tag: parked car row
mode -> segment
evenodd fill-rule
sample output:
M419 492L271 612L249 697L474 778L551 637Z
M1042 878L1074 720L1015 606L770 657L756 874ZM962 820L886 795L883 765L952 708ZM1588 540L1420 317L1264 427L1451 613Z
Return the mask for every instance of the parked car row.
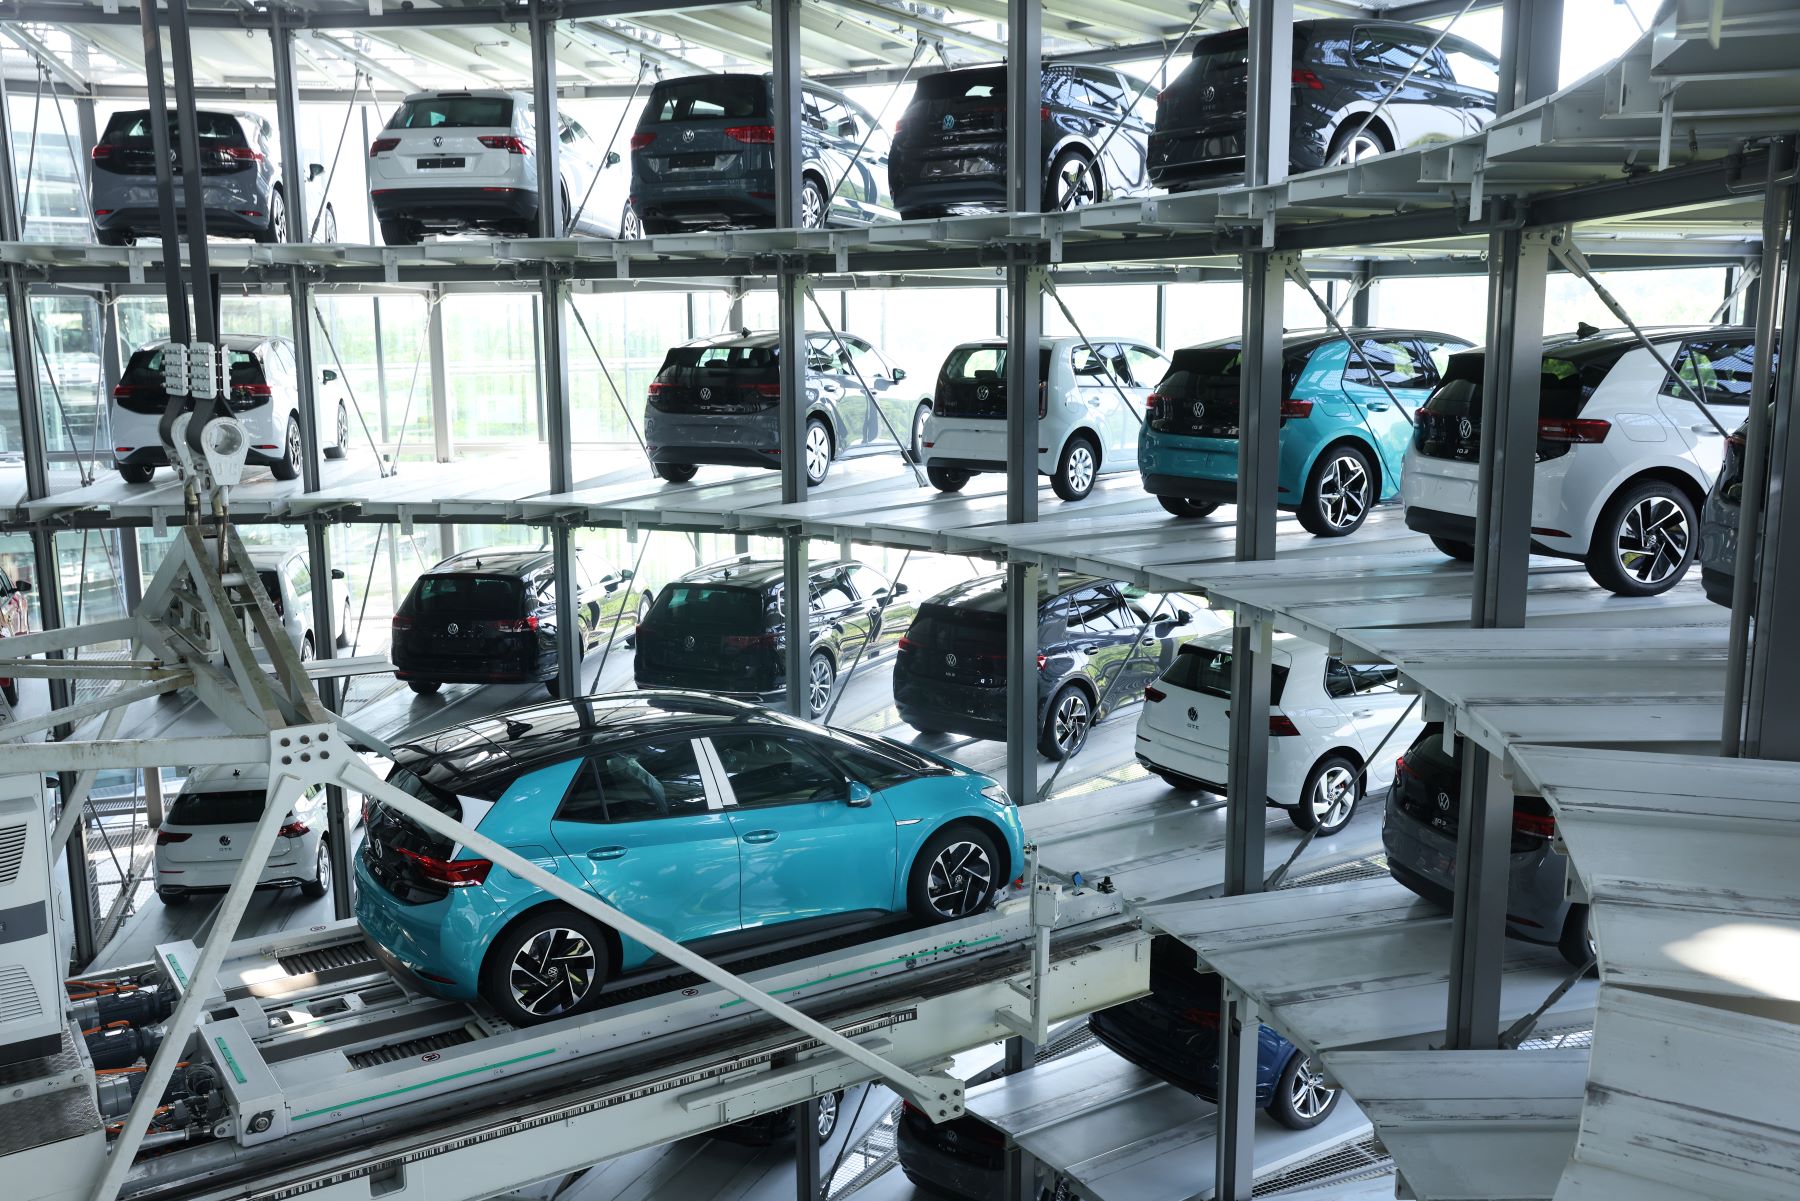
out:
M536 162L537 121L529 92L504 89L433 90L406 95L368 148L368 196L385 244L416 244L426 233L536 234L544 202L554 204L557 233L612 237L775 224L775 105L771 75L724 72L660 80L653 85L629 136L629 167L618 149L600 145L568 114L558 111L558 196L540 198ZM965 67L923 77L891 131L849 96L815 81L801 82L799 223L804 228L1004 210L1008 207L1007 134L1010 118L1005 64ZM1050 57L1043 62L1037 119L1042 129L1042 211L1058 211L1162 188L1174 191L1214 184L1243 171L1248 32L1240 29L1196 38L1188 65L1162 92L1112 67ZM1379 19L1334 19L1295 22L1289 143L1292 171L1303 171L1475 133L1494 118L1499 64L1485 50L1429 27ZM278 149L269 121L252 113L200 112L209 231L279 242L302 233L337 241L330 204L312 231L288 230ZM102 244L123 244L160 228L146 109L115 114L93 152L94 222Z

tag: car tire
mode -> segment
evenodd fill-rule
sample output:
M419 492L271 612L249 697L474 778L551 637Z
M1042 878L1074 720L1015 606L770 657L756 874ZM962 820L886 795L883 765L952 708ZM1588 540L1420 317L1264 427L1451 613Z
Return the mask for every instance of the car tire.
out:
M1273 1097L1264 1111L1277 1123L1291 1130L1305 1130L1316 1126L1332 1113L1341 1095L1341 1090L1328 1087L1321 1073L1313 1066L1309 1057L1296 1050L1277 1080Z
M303 452L303 448L297 416L290 415L285 436L283 457L271 466L271 472L276 480L291 481L299 477Z
M1064 501L1078 501L1086 498L1092 491L1099 471L1100 453L1097 444L1085 434L1077 434L1069 439L1064 447L1051 482L1055 494Z
M1004 882L998 849L991 835L973 825L952 824L934 833L919 850L908 873L907 896L909 910L926 922L945 922L985 911Z
M266 228L257 232L254 240L263 244L274 244L288 241L287 224L287 214L284 197L280 187L271 190L269 205L269 218Z
M321 244L336 244L338 240L338 229L333 206L328 203L324 207L318 226L318 233L317 242Z
M3 695L7 704L16 710L19 704L19 691L16 679L10 679L0 684L0 695Z
M934 488L942 492L949 493L960 492L972 478L972 473L963 470L933 466L928 466L926 470L927 478Z
M799 204L799 227L806 229L823 229L829 222L829 207L823 185L814 177L809 175L803 178Z
M697 473L698 466L694 464L654 464L653 469L657 477L667 482L682 483L692 480Z
M483 961L479 981L480 995L499 1016L515 1026L527 1026L588 1011L596 1006L610 969L611 953L606 934L598 922L574 909L555 904L539 907L508 927L490 948Z
M1442 553L1452 559L1462 562L1472 562L1475 555L1474 543L1465 541L1432 535L1429 540Z
M1335 753L1323 757L1309 774L1298 803L1287 811L1292 823L1301 831L1310 831L1317 827L1319 836L1328 837L1342 830L1352 818L1364 791L1360 772L1356 765L1344 755ZM1348 804L1344 803L1341 792L1344 787L1350 790Z
M828 710L834 693L837 679L836 667L830 657L821 651L815 651L809 661L807 704L809 716L814 720L820 720Z
M633 205L627 200L621 211L617 235L619 240L638 240L645 236L644 224L639 218Z
M1384 129L1377 123L1371 121L1361 133L1356 132L1363 124L1362 113L1346 118L1344 124L1334 133L1328 146L1325 161L1326 165L1336 165L1354 141L1355 150L1345 161L1358 162L1393 149Z
M331 887L331 866L328 840L321 836L316 854L315 875L314 880L302 882L300 889L301 895L309 899L320 899L328 895Z
M843 1099L842 1089L832 1093L828 1093L818 1098L819 1105L817 1130L819 1143L823 1146L836 1131Z
M300 660L303 664L317 658L316 646L312 632L308 631L304 635L299 651Z
M347 405L341 400L337 406L334 430L334 444L324 447L322 453L326 459L337 461L346 458L350 437L349 418Z
M190 898L189 894L181 893L165 892L158 890L156 894L158 899L163 905L173 907L187 904Z
M1573 904L1570 908L1559 936L1558 949L1563 958L1573 967L1582 967L1593 964L1597 971L1597 962L1590 927L1590 907L1585 904Z
M560 675L554 676L543 682L546 692L552 700L561 699L562 691Z
M408 685L413 692L419 695L432 695L438 693L442 686L442 682L431 680L408 680Z
M131 484L146 484L151 482L155 473L155 466L147 464L125 464L117 468L119 474L124 482Z
M1185 498L1165 496L1160 496L1156 499L1164 510L1174 516L1187 519L1199 519L1210 515L1219 507L1219 503L1201 501Z
M932 412L932 404L928 401L922 401L915 409L911 430L910 445L913 463L922 463L923 437L926 422Z
M1190 792L1204 790L1205 786L1201 781L1181 774L1163 769L1153 769L1156 775L1162 779L1169 787L1177 791Z
M816 487L823 483L829 472L835 449L835 441L829 427L821 417L815 416L809 419L806 426L803 450L807 482L809 487Z
M1104 199L1104 182L1100 177L1100 169L1092 158L1079 149L1069 148L1058 154L1045 177L1045 212L1067 211L1097 203Z
M405 219L380 219L379 226L383 243L388 246L417 245L423 240L423 228L416 222Z
M1316 461L1309 475L1297 511L1298 522L1310 533L1319 537L1338 537L1350 534L1360 527L1377 498L1374 472L1366 454L1356 446L1346 444L1330 448Z
M1618 595L1638 597L1658 595L1674 587L1686 575L1695 554L1697 522L1694 505L1680 486L1668 480L1647 480L1624 489L1609 501L1594 529L1586 563L1590 576L1603 588ZM1671 563L1669 553L1671 547L1680 551Z
M1048 759L1059 761L1072 757L1083 748L1094 719L1093 701L1081 685L1071 682L1058 689L1047 707L1038 742L1038 750Z

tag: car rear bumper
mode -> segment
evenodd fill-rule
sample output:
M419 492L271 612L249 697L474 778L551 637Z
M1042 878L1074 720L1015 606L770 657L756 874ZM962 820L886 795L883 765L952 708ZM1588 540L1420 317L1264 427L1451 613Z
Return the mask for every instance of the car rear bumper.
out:
M927 1140L908 1132L903 1119L898 1137L900 1166L909 1178L945 1195L965 1201L988 1201L1000 1195L1003 1175L999 1170L951 1155Z
M1007 464L1004 418L933 418L929 419L920 445L924 465L976 472L1005 472ZM1042 473L1053 471L1055 464L1046 461L1048 452L1040 446L1038 469ZM1040 442L1044 441L1048 430L1040 421Z
M252 237L266 234L269 227L267 202L245 199L238 208L208 207L205 213L205 224L209 235ZM96 208L93 220L96 230L107 232L134 232L142 234L160 234L163 226L160 210L156 205L129 205L107 210L103 204ZM177 204L177 232L186 233L188 227L184 208ZM247 215L247 211L258 215Z
M917 730L940 731L998 741L1006 740L1005 693L1001 687L987 688L948 681L920 680L896 671L894 678L894 698L900 718ZM1040 678L1038 691L1037 722L1041 726L1050 696L1056 689Z
M543 653L529 660L513 657L488 659L438 658L411 652L400 652L396 647L393 656L396 678L403 681L413 680L460 684L507 683L537 683L556 678L557 666L555 652Z
M160 860L156 864L155 887L159 893L174 894L216 893L225 891L234 880L241 861L194 862L166 863ZM315 864L309 859L302 863L302 856L297 849L286 853L268 865L256 883L256 888L277 888L295 886L315 879ZM193 836L204 839L204 831Z
M444 930L455 897L419 905L402 905L367 870L364 852L354 856L353 869L357 885L354 914L372 950L390 970L429 993L455 999L473 999L479 994L474 968L464 969L472 957L444 955ZM479 963L479 953L471 961Z
M697 228L737 225L772 226L775 222L774 179L751 176L732 180L713 178L688 182L647 182L640 177L634 180L632 200L641 218Z
M1382 835L1390 872L1396 881L1436 906L1449 910L1454 897L1456 844L1454 837L1434 830L1399 806L1389 791ZM1546 843L1541 848L1509 854L1506 927L1509 935L1533 942L1553 944L1558 941L1571 904L1565 894L1566 860Z
M421 184L413 186L384 185L370 189L370 198L378 220L411 220L451 226L481 225L499 221L533 220L538 214L538 197L535 189L501 186L445 186Z
M1213 503L1235 504L1237 500L1237 483L1234 474L1230 479L1176 475L1159 472L1142 474L1144 490L1152 495L1176 497Z

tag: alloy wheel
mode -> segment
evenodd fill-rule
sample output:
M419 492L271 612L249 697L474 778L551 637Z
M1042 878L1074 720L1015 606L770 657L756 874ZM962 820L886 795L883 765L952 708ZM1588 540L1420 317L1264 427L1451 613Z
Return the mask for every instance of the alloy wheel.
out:
M1095 178L1098 167L1074 156L1065 165L1058 176L1056 186L1056 198L1058 209L1064 211L1092 204L1098 199L1098 190Z
M347 450L350 434L349 418L346 406L340 402L337 412L336 433L336 447L342 450Z
M1367 129L1358 134L1340 150L1332 165L1355 163L1377 156L1385 152L1385 147L1377 136Z
M1071 688L1059 701L1053 714L1053 737L1058 748L1066 754L1071 754L1082 745L1091 720L1091 711L1085 695L1078 688Z
M619 232L619 238L625 240L635 240L643 237L643 230L641 221L634 206L627 203L621 217Z
M271 241L279 243L288 241L287 227L287 217L284 200L280 191L272 191L270 201L269 214Z
M1686 562L1691 536L1686 516L1679 505L1669 497L1653 495L1644 498L1625 513L1617 533L1616 550L1620 564L1627 575L1645 585L1656 585L1666 580Z
M548 1017L568 1010L579 1004L597 984L598 957L593 946L581 932L563 927L552 927L538 933L522 945L509 968L508 981L513 1000L523 1009L536 1017Z
M912 432L912 449L915 462L922 460L922 450L926 425L930 412L928 407L921 405L915 411Z
M1356 775L1346 767L1332 765L1322 772L1315 787L1311 802L1317 825L1326 829L1334 829L1346 820L1356 800Z
M1328 1086L1322 1073L1316 1070L1311 1059L1303 1059L1294 1074L1289 1096L1292 1109L1299 1117L1310 1120L1318 1118L1330 1104L1336 1093L1335 1089Z
M330 857L326 843L322 837L318 846L316 858L316 877L319 889L328 894L331 888L332 878Z
M829 661L821 656L812 661L809 674L809 711L815 715L822 714L828 706L832 695L834 680L834 673Z
M809 481L816 483L822 481L828 469L831 455L831 444L830 435L821 422L813 422L808 426L805 448L805 462Z
M817 1119L816 1129L821 1143L828 1141L835 1129L839 1114L839 1105L836 1093L828 1093L818 1098Z
M824 197L816 185L809 182L802 188L800 219L801 227L811 229L821 228L824 223Z
M1355 526L1369 508L1371 483L1367 468L1359 459L1346 455L1334 459L1321 477L1319 487L1319 506L1326 521L1333 529L1345 529Z
M287 462L297 475L302 461L303 449L301 435L297 421L290 420L287 430L285 446L285 455Z
M988 895L993 878L994 870L986 849L973 841L956 841L945 847L933 860L929 869L926 886L927 901L934 911L948 918L960 917L975 911Z
M1096 472L1096 465L1092 451L1085 442L1079 442L1069 450L1067 476L1071 489L1078 493L1086 492L1092 485Z
M328 203L325 207L320 223L319 242L327 244L336 244L338 240L338 231L334 209Z

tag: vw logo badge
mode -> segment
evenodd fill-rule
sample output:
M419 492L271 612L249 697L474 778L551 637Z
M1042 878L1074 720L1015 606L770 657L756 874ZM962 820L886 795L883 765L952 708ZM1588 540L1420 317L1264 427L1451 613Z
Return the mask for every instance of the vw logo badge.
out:
M699 397L703 400L710 400L712 397L712 389L709 387L702 387L699 391Z
M1440 792L1436 799L1439 810L1447 812L1451 807L1451 798L1447 792Z
M955 654L951 653L945 655L945 665L950 668L956 667L958 661Z
M1458 427L1459 435L1462 439L1467 439L1471 438L1474 431L1474 427L1471 420L1467 416L1459 419Z
M1204 417L1205 413L1205 406L1203 402L1197 401L1193 403L1191 410L1193 417L1198 418Z
M684 649L691 650L695 647L695 638L691 635L684 638Z
M694 131L690 129L683 131L683 141L690 144L694 139Z
M1190 707L1187 711L1187 717L1190 722L1197 722L1199 714L1196 707Z
M1203 101L1209 103L1215 100L1217 95L1217 86L1209 85L1203 89L1202 96Z
M990 395L990 388L984 385L976 388L976 399L986 401Z
M441 147L443 143L443 139L442 136L434 136L432 140L434 147Z
M231 845L231 840L229 836L221 835L218 840L220 848L229 848Z
M450 635L457 635L460 631L460 626L456 623L448 623L445 628L445 632Z
M942 120L942 128L947 131L955 128L955 116L952 114L946 114Z

